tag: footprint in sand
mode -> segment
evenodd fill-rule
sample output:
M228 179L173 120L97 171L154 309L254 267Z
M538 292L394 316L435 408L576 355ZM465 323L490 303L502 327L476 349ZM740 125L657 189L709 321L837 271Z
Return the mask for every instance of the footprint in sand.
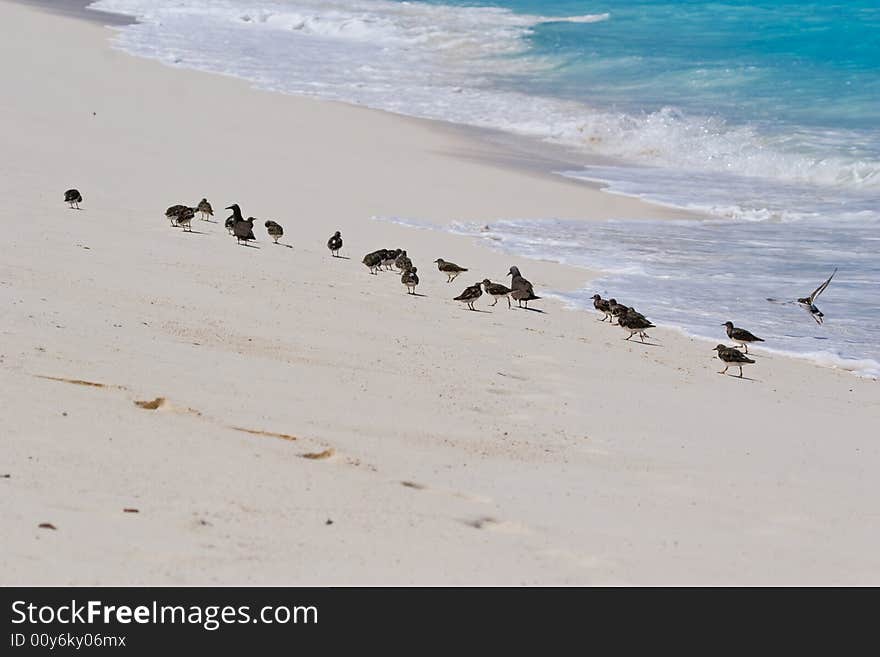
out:
M524 525L520 523L511 521L503 521L488 516L484 516L476 519L465 520L461 521L466 525L475 529L488 530L511 534L528 534L532 532Z

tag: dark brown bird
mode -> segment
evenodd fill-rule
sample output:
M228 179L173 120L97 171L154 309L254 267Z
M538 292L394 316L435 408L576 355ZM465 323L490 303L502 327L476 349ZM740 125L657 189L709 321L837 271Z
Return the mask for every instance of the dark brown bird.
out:
M415 294L415 289L419 283L419 279L417 275L417 267L410 267L404 271L401 277L401 283L406 287L409 294Z
M276 245L284 233L283 228L280 224L271 220L267 220L264 224L270 237L272 237Z
M178 217L181 212L189 206L178 204L169 207L166 211L165 215L170 221L172 227L177 226L178 224Z
M244 243L247 247L247 241L257 241L253 232L253 226L256 220L254 217L248 217L248 219L235 222L233 229L233 233L237 240L238 244Z
M208 216L209 217L213 216L213 210L211 204L204 197L199 203L196 209L200 214L202 220L208 220Z
M406 250L402 250L395 260L394 265L397 269L405 273L407 269L412 268L412 263L411 259L407 255Z
M475 309L473 305L476 300L482 295L482 290L480 282L468 287L458 296L453 299L467 305L470 310L474 311Z
M467 268L463 268L454 263L445 261L441 258L439 258L434 261L438 266L439 271L447 274L447 283L451 283L457 276L469 270Z
M336 231L332 237L328 240L327 245L328 249L330 250L333 257L338 257L343 244L340 231Z
M738 349L719 344L713 350L717 351L718 358L725 363L725 368L718 374L725 374L730 366L734 366L739 368L739 378L742 378L742 366L748 364L753 364L756 362L749 358Z
M528 302L540 299L534 292L532 284L521 275L518 267L512 266L507 274L512 277L511 292L511 297L518 302L518 306L528 308Z
M757 342L763 342L764 340L741 328L735 327L733 323L728 321L723 324L726 328L726 333L731 340L743 346L747 355L748 353L748 343Z
M599 321L605 322L606 318L609 322L613 322L610 304L610 300L603 300L599 294L594 294L592 298L594 307L597 310L605 314L603 316Z
M494 298L494 300L491 306L495 306L500 298L506 298L508 302L508 307L511 308L510 293L511 295L512 290L504 285L497 283L493 283L488 279L484 279L483 285L485 292Z
M645 337L650 337L644 331L655 326L641 314L632 309L628 309L627 311L618 315L618 325L629 332L629 336L625 340L630 340L635 334L639 335L641 341L644 342Z
M178 213L176 219L177 225L183 228L184 232L192 232L191 226L191 222L196 213L193 208L184 206Z
M370 270L371 274L376 275L383 263L387 250L381 249L365 255L362 261Z
M68 203L70 209L79 209L79 203L83 200L80 192L76 189L70 189L65 192L64 201Z

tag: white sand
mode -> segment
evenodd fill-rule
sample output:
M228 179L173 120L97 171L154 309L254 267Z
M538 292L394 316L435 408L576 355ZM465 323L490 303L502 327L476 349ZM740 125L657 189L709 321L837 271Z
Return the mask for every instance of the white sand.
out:
M241 81L165 67L111 50L105 27L0 1L3 95L0 105L2 199L6 241L0 266L0 497L0 584L712 584L880 584L879 384L779 356L760 355L747 380L719 376L711 345L660 329L650 331L661 347L624 343L621 330L547 300L539 304L546 314L477 306L492 313L468 313L449 299L479 278L501 279L513 263L542 290L579 287L589 272L492 253L463 238L371 221L372 214L436 220L541 217L663 216L666 211L531 171L526 160L448 127L343 105L256 92ZM359 259L368 251L401 245L420 267L422 297L408 297L395 274L369 275ZM272 245L260 225L258 248L238 247L221 226L230 202L239 202L246 214L283 223L290 248ZM162 215L167 205L211 199L221 224L193 223L196 235L170 228ZM429 263L440 256L472 268L452 285ZM342 230L350 260L332 259L323 244L335 229ZM84 193L83 211L68 211L60 196L73 185ZM139 409L133 402L162 396L168 401L158 410ZM297 440L241 431L234 427L297 436ZM41 378L54 377L103 383L98 387ZM302 458L329 448L336 451L327 460Z

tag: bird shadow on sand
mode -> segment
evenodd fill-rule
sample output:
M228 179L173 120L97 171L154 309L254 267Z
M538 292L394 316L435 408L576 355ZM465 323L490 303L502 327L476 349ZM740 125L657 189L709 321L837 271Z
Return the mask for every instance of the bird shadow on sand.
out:
M516 306L518 307L513 307L513 309L519 309L542 314L546 314L546 311L540 309L534 308L522 307Z
M655 347L659 347L663 348L661 344L651 342L647 342L628 340L625 338L622 340L631 343L629 344Z
M481 313L492 314L492 311L476 309L461 308L464 310L468 312L474 312Z
M239 246L243 246L249 248L255 249L259 249L262 248L256 245L253 245L246 243L241 244L241 243L237 245Z
M726 374L722 374L727 378L744 381L753 382L759 382L759 380L752 378L743 376L741 377L737 375L733 374Z
M330 256L336 259L340 259L349 260L352 258L345 256Z
M294 249L293 245L278 243L274 243L274 244L288 248L292 249L293 247Z
M207 233L200 231L190 230L188 231L181 231L182 233L187 234L192 234L203 235L207 234Z
M427 295L419 293L414 293L412 294L408 294L408 296L412 297L427 298Z

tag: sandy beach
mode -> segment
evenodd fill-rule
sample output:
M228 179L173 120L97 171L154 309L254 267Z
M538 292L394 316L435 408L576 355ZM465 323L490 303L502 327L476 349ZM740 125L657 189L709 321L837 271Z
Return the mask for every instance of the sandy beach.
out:
M412 217L434 222L546 216L584 220L680 217L673 211L552 175L536 153L473 131L342 104L253 90L246 81L160 65L112 49L112 30L98 22L5 0L0 3L4 92L0 107L4 215L9 237L0 266L0 405L1 584L69 584L443 585L880 584L878 382L758 350L744 380L722 375L710 343L654 328L650 346L627 341L619 328L545 298L530 312L478 302L479 313L466 311L451 298L484 277L501 282L515 264L540 292L585 286L593 272L505 255L460 236L375 221L373 216ZM408 296L395 272L371 276L360 261L365 252L404 247L420 271L419 297ZM192 235L169 227L164 208L206 197L215 205L214 223L194 220ZM260 220L255 248L239 247L222 226L231 202ZM449 259L470 269L451 285L431 262ZM324 243L336 229L344 234L343 259L332 259ZM261 223L270 218L285 226L283 245L273 245ZM81 211L69 210L61 197L72 186L84 195Z

